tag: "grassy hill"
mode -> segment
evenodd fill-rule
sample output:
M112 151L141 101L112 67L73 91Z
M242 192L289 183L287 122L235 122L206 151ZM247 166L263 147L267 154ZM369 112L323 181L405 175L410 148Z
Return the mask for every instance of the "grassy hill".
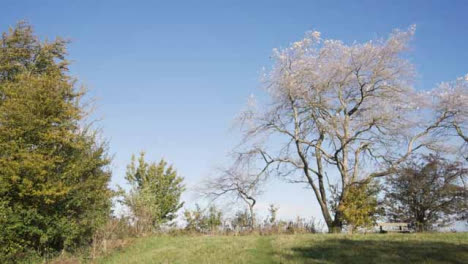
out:
M134 241L130 246L101 258L97 262L102 264L133 263L140 263L195 264L202 263L206 264L241 263L251 264L260 263L468 263L468 233L437 233L432 234L371 234L347 235L313 234L261 236L252 235L248 236L162 236L141 238Z

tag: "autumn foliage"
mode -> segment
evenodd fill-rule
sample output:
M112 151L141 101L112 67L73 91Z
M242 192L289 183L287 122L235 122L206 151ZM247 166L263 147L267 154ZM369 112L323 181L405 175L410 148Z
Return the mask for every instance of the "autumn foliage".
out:
M31 26L25 23L21 23L2 35L0 47L0 223L0 263L12 261L25 251L32 250L45 254L63 249L70 250L78 246L88 244L94 231L108 216L110 209L110 200L111 192L107 186L111 174L107 168L108 162L105 145L96 140L96 134L84 121L86 113L81 104L84 91L78 88L75 81L68 73L68 62L66 58L66 41L59 39L50 42L41 40L34 34Z

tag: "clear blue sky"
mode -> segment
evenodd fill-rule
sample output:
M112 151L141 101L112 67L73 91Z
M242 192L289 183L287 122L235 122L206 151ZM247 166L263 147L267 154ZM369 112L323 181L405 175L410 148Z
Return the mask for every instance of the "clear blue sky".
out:
M113 184L122 184L126 165L132 154L145 149L149 158L157 160L163 157L176 166L190 188L212 171L213 167L222 164L229 149L236 143L237 135L229 131L233 118L245 104L248 95L259 93L259 74L262 68L270 65L269 57L273 48L283 47L301 38L306 31L314 29L322 32L323 37L338 39L348 42L363 41L378 37L384 37L395 28L405 28L416 23L417 29L410 56L419 73L417 89L430 89L438 82L451 80L468 72L468 1L216 1L40 1L3 0L0 6L0 23L2 32L22 19L29 20L41 37L61 36L72 40L69 50L70 58L74 63L70 71L91 89L90 95L98 98L96 116L104 119L100 123L104 137L110 141L110 151L113 155ZM320 216L312 192L301 187L276 181L261 199L260 208L271 202L279 203L281 215ZM191 204L194 200L188 194L183 197Z

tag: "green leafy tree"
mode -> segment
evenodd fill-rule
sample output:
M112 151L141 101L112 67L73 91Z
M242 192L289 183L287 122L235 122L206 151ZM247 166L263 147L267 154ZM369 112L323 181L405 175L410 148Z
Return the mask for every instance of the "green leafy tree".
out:
M341 212L350 232L354 232L359 227L370 227L374 225L380 212L377 196L380 189L376 182L357 184L350 186L346 194L346 196L338 208Z
M2 231L0 247L5 262L13 261L23 251L32 249L44 254L52 251L67 250L89 243L93 233L108 217L110 210L110 198L112 194L107 186L111 175L107 167L110 161L107 157L105 144L99 143L92 128L84 123L87 113L81 104L84 90L76 88L76 80L69 76L66 55L66 41L58 39L51 42L43 41L33 34L32 27L26 23L21 22L1 36L0 54L0 191Z
M218 227L222 225L222 213L217 207L213 205L209 207L208 214L206 218L207 220L207 224L210 230L210 231L214 232Z
M466 219L468 208L468 192L466 188L466 179L468 175L468 169L463 166L463 163L449 161L439 156L433 155L424 155L417 159L412 160L406 163L387 181L386 200L386 215L390 221L407 222L412 224L418 232L430 230L437 226L445 226L456 220L461 220Z
M160 225L168 222L174 219L178 210L183 206L183 202L180 202L180 197L184 189L183 178L179 176L172 166L167 166L167 162L162 160L158 163L147 163L145 160L145 155L142 151L137 161L133 154L131 162L127 168L126 179L132 188L129 194L124 194L124 202L131 210L136 221L137 226L140 231L148 231L158 229Z
M15 228L15 223L20 222L19 216L13 214L12 210L5 201L0 201L0 228L0 246L0 260L7 262L13 260L15 256L23 251L23 245L26 241L20 237L17 236Z

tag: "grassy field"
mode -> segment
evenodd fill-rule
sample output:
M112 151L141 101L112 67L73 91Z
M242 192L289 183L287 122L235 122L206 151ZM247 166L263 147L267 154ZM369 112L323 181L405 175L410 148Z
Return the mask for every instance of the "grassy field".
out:
M468 233L438 234L382 234L342 235L320 234L257 236L181 236L177 237L163 236L142 238L137 240L131 245L98 260L101 264L134 263L195 264L202 263L206 264L241 263L251 264L260 263L399 263L468 263Z

